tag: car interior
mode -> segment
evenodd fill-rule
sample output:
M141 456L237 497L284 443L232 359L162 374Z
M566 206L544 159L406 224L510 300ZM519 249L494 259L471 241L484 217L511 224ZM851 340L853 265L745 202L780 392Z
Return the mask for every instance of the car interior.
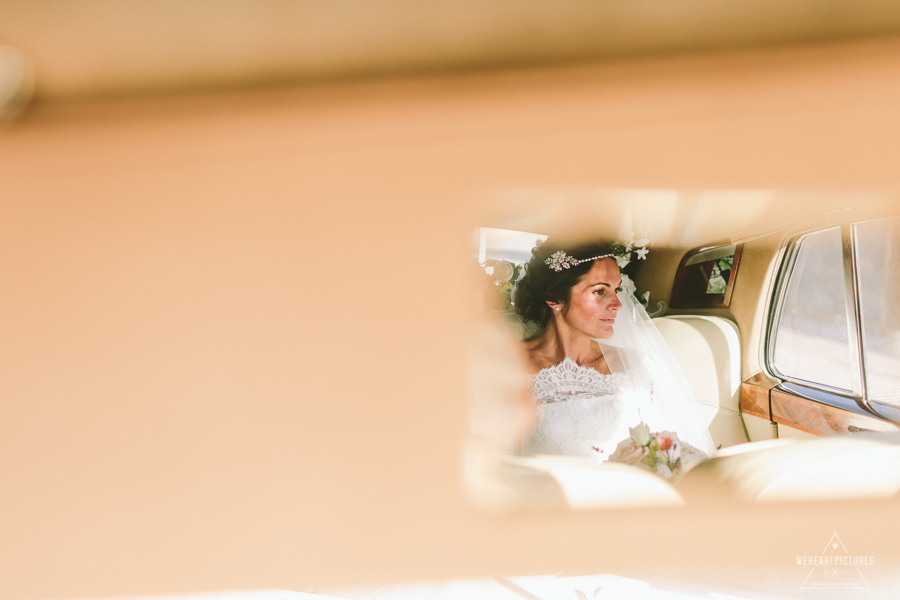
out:
M589 460L582 467L592 473L580 479L571 475L577 461L569 459L557 470L553 458L505 457L520 471L534 462L534 468L554 478L563 491L557 499L575 509L630 506L632 502L708 502L715 496L741 502L778 502L894 496L900 489L897 430L889 390L897 370L885 365L878 374L861 370L877 361L896 361L892 354L876 353L876 338L870 333L866 354L851 362L849 339L866 334L856 315L891 327L892 284L884 279L891 261L897 211L890 199L861 194L792 200L833 205L832 218L779 218L777 226L752 221L752 212L777 213L772 207L787 202L787 194L763 191L735 193L708 191L692 202L690 193L627 190L609 191L590 198L558 198L545 209L517 224L531 228L530 232L496 229L496 257L501 260L514 238L526 247L537 237L573 235L576 240L582 232L611 232L635 229L634 221L616 222L614 215L672 214L671 205L681 214L692 210L728 213L727 218L700 228L679 245L666 235L644 235L663 239L642 262L635 278L635 296L645 295L654 322L686 376L719 453L684 476L675 486L680 495L642 489L643 480L636 482L634 497L621 490L611 497L607 489L628 484L606 482ZM788 320L787 311L794 310L809 319L814 307L830 294L838 298L837 310L795 332L798 325ZM854 378L883 388L882 401L859 394L860 386L832 379L835 373L855 367ZM532 335L509 305L502 312L491 306L517 340ZM643 231L665 232L672 224L643 217ZM876 288L881 306L868 301L868 314L861 312L864 297ZM860 273L879 273L871 288L862 287ZM821 236L831 236L834 248L827 254L817 245ZM848 242L846 285L841 240L842 230ZM622 466L607 464L600 468L616 468L608 477L620 482ZM804 292L803 306L787 291L793 288ZM531 506L526 492L513 506ZM825 327L838 320L837 336ZM564 223L577 223L577 231L566 231ZM513 230L517 223L514 217L503 224ZM867 244L879 251L860 255ZM854 347L859 355L864 342L860 339ZM805 274L816 268L816 280ZM594 502L587 498L596 487ZM539 494L535 503L547 504Z
M445 0L129 0L0 0L0 600L292 600L704 598L900 598L900 477L897 254L900 181L900 4L883 0L603 0ZM685 372L718 451L673 482L636 467L518 451L535 422L518 344L526 334L483 266L492 259L520 266L538 237L628 240L632 233L651 241L632 283Z

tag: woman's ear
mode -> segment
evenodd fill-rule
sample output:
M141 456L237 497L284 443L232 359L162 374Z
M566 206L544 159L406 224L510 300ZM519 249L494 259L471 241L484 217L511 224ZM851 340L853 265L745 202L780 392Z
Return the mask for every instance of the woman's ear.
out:
M546 301L547 304L551 309L554 313L558 313L562 310L562 306L561 304L556 302Z

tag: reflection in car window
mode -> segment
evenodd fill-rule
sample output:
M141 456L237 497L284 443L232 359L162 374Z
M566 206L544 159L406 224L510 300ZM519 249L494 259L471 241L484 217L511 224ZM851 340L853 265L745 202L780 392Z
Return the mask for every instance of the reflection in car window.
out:
M727 286L729 280L734 258L733 253L732 255L716 260L713 264L706 292L708 294L726 294Z
M808 235L799 242L799 253L788 283L775 336L774 357L775 366L780 373L790 378L798 379L848 391L852 389L851 350L849 339L842 259L841 230L837 227Z
M856 257L864 336L864 355L868 397L872 400L893 404L900 404L900 314L897 309L900 292L897 269L900 264L900 219L894 218L856 224Z
M723 308L729 306L740 257L742 245L723 246L693 249L684 256L675 277L671 298L671 307L676 308Z

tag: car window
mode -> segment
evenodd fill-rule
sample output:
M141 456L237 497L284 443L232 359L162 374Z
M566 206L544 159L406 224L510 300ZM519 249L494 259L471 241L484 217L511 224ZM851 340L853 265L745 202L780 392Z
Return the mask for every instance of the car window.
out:
M787 378L800 380L848 391L852 390L853 365L848 325L844 279L841 229L836 227L807 235L799 240L796 259L788 280L774 337L774 365L777 372Z
M520 265L526 263L531 257L531 252L537 241L544 241L548 236L527 232L494 228L481 227L476 230L477 239L475 243L479 263L483 264L487 261L504 261Z
M861 308L866 385L868 398L873 401L897 405L900 398L900 308L897 302L900 297L900 282L897 277L900 264L900 219L893 218L860 223L855 225L857 275Z
M523 266L531 257L531 251L537 242L545 240L548 236L519 231L483 227L478 229L476 246L478 261L489 281L488 289L494 290L490 293L489 305L502 312L512 312L514 308L514 293L515 287L524 272Z

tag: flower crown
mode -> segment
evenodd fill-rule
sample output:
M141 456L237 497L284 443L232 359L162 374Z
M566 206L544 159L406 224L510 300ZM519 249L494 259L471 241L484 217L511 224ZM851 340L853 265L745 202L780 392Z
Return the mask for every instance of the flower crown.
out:
M645 238L636 241L632 238L626 243L615 241L611 245L612 252L594 257L578 260L561 250L554 253L544 261L551 269L557 272L585 263L605 258L614 258L620 270L630 263L632 252L636 253L638 259L645 260L648 253L649 240ZM538 240L532 252L536 253L543 242Z

